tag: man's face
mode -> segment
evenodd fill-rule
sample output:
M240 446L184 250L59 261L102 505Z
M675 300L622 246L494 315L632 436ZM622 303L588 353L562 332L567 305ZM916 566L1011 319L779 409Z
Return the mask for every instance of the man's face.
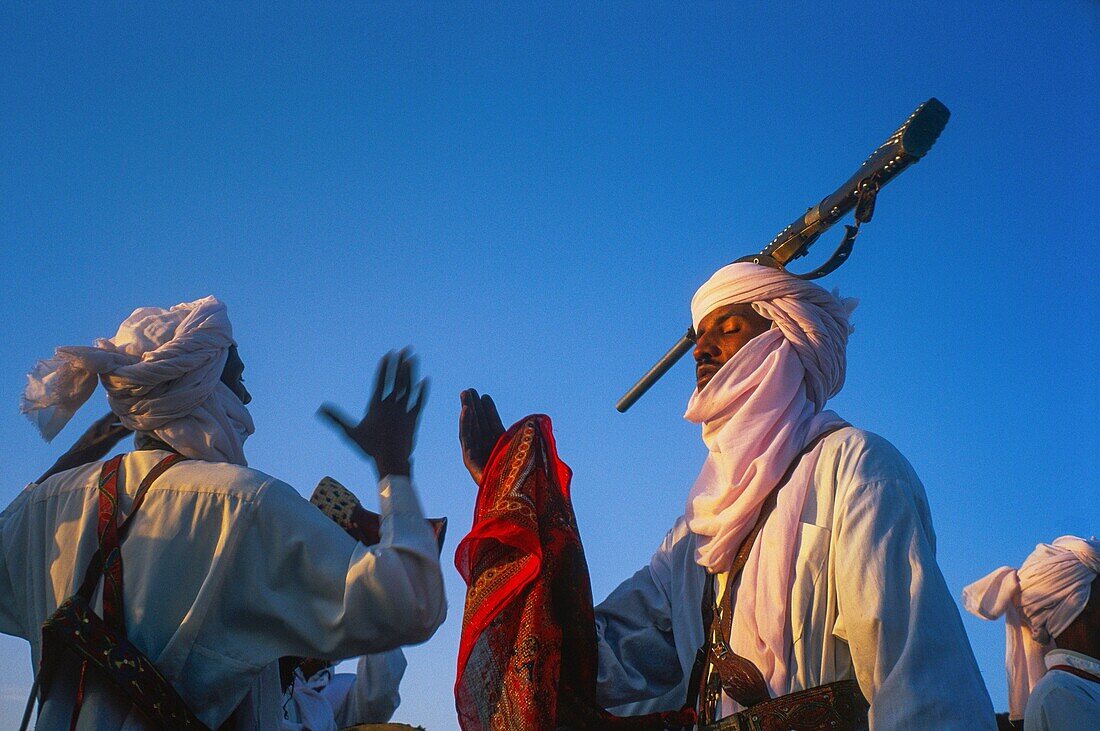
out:
M771 321L757 313L750 304L734 304L720 307L709 313L702 319L696 333L696 345L693 352L696 365L697 389L702 390L710 381L721 367L751 339L767 331L771 326Z
M240 399L242 403L247 405L253 399L245 387L243 377L244 365L241 359L236 344L230 347L228 358L220 380Z

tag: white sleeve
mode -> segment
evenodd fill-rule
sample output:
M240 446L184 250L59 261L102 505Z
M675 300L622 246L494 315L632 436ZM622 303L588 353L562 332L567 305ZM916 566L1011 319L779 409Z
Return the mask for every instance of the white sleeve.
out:
M408 664L401 650L397 650L359 657L355 680L343 703L334 708L335 719L339 728L369 723L385 723L390 719L400 703L399 685Z
M257 499L253 519L238 543L226 589L213 620L204 622L204 635L198 643L242 662L261 667L283 656L317 657L334 660L389 650L427 640L446 617L446 605L436 542L408 478L390 476L378 483L382 514L380 543L372 547L363 546L286 484L276 481L268 485Z
M0 633L31 640L25 612L27 601L26 578L21 582L13 579L7 557L11 551L25 552L25 546L20 546L16 536L19 531L13 530L12 521L22 517L22 513L34 484L27 486L0 515ZM15 590L18 585L20 590Z
M606 708L657 698L674 689L684 679L674 640L669 592L671 568L670 557L675 529L667 535L648 565L619 585L605 600L595 607L598 651L597 701Z
M834 526L837 597L840 619L837 635L848 643L859 685L870 702L871 729L995 729L993 710L956 607L937 564L931 522L921 485L914 478L892 476L838 491L838 505Z

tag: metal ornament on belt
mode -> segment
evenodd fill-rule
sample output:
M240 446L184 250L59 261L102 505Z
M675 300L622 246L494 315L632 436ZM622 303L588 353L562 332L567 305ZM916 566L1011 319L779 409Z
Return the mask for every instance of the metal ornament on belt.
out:
M869 156L850 179L785 228L759 253L739 258L737 262L749 262L785 270L789 262L805 256L814 242L829 228L854 209L854 225L847 225L845 234L839 246L824 264L805 274L791 274L803 279L814 279L827 275L845 262L851 253L861 225L871 219L878 194L882 187L926 154L947 124L951 112L938 99L932 98L919 106L899 128ZM625 412L695 344L695 333L691 327L685 334L616 404L618 412Z

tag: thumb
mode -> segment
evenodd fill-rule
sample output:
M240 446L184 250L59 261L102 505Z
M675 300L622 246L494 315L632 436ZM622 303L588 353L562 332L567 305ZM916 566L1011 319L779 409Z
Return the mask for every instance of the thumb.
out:
M317 412L317 416L323 421L349 435L354 428L353 424L347 416L335 406L326 402L320 406Z

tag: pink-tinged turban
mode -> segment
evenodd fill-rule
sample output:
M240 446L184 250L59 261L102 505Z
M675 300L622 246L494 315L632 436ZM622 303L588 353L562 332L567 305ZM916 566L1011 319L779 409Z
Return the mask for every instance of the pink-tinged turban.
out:
M96 340L95 345L58 347L53 358L39 362L30 374L20 407L47 441L53 439L95 390L97 379L104 385L110 407L128 429L152 434L187 457L246 465L242 444L254 429L250 414L235 394L220 379L234 340L225 305L212 296L166 309L151 307L137 309L120 326L114 338Z
M1007 566L999 568L964 589L963 598L966 609L976 616L990 620L1004 617L1006 625L1006 666L1009 688L1010 718L1022 718L1031 690L1047 670L1043 658L1053 647L1052 640L1060 635L1082 612L1090 598L1091 585L1100 571L1100 541L1063 535L1051 544L1039 544L1018 570Z
M691 303L693 326L697 329L701 320L712 311L726 305L751 303L755 311L773 322L797 354L804 367L808 398L820 409L827 399L837 394L843 386L846 369L846 343L852 330L848 319L858 303L854 298L842 298L809 281L802 280L781 270L745 262L729 264L718 270L695 294Z
M712 573L727 572L743 539L758 519L763 504L797 455L818 435L845 422L834 412L822 410L827 399L836 394L844 384L846 343L851 330L848 319L856 303L782 271L749 263L736 263L722 268L695 293L691 306L694 327L715 308L733 304L751 304L755 311L774 322L773 328L747 342L690 400L685 418L700 425L709 454L689 494L686 516L689 528L697 536L696 562ZM752 553L742 575L742 584L763 587L768 591L739 599L738 619L744 631L737 634L755 638L753 647L732 648L759 667L773 692L783 692L789 676L788 600L798 525L813 471L809 466L782 489L775 510L758 540L771 549Z

